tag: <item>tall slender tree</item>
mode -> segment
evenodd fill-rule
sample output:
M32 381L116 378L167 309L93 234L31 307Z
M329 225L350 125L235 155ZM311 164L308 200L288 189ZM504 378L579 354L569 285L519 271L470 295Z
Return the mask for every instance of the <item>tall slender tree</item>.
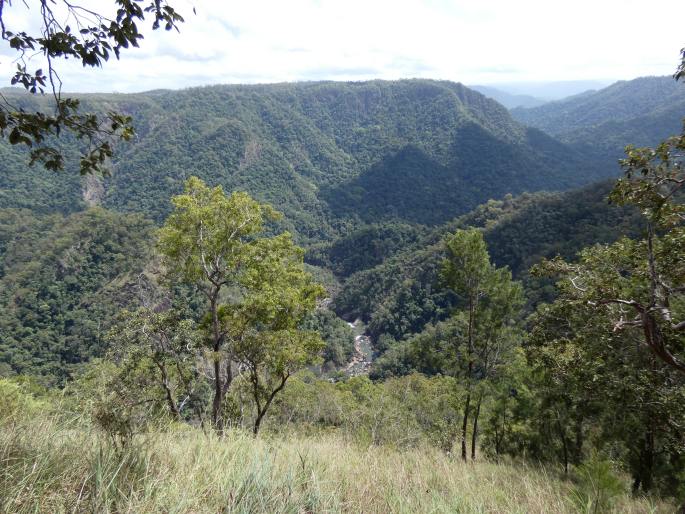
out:
M220 186L210 188L195 176L186 181L184 193L172 198L174 209L159 232L158 247L170 279L179 279L197 287L207 300L207 330L213 370L214 392L212 411L212 423L220 431L224 424L222 409L224 398L233 380L233 347L225 345L228 329L221 319L221 312L224 305L237 302L245 295L252 279L250 274L260 257L260 237L266 221L277 219L280 215L269 206L260 204L245 193L235 192L227 197Z
M465 350L458 353L465 362L466 395L463 412L461 436L461 454L463 461L468 459L467 438L474 388L477 379L489 376L499 363L506 342L513 341L513 334L505 333L522 304L522 290L520 284L512 282L510 270L497 268L491 264L482 233L476 229L458 231L446 241L447 258L443 261L442 276L445 284L463 299L465 309L455 315L465 318ZM476 458L478 423L483 395L481 390L477 397L473 421L471 458ZM461 340L454 343L461 344Z

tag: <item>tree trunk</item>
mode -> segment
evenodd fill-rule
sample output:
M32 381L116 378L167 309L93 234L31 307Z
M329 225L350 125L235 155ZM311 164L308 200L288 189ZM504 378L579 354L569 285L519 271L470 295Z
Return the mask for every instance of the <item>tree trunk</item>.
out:
M467 438L468 418L468 414L470 406L470 399L471 395L470 390L467 393L463 416L462 432L461 437L461 456L463 461L467 462Z
M476 409L474 415L472 435L471 450L471 457L472 461L476 461L477 446L478 426L478 422L479 416L482 400L482 395L480 395L477 402Z
M264 405L262 407L259 397L259 377L254 369L252 378L254 399L257 407L257 414L253 428L253 434L256 438L260 429L262 421L268 409L276 395L285 387L286 382L290 375L287 373L281 377L281 383L271 392Z
M160 371L162 387L163 387L169 408L170 411L175 420L179 421L181 417L179 409L177 406L168 378L168 374L165 366L162 362L154 361Z
M643 492L647 493L651 490L653 478L654 456L654 437L653 432L650 428L645 435L643 454L641 461L642 466L641 475L642 488Z
M565 475L568 475L569 465L569 457L568 442L562 427L558 414L557 415L556 423L558 434L562 442L563 458L563 463L564 471Z
M214 355L214 393L212 413L212 423L215 429L220 432L223 430L222 408L224 396L224 389L222 385L221 374L221 360L219 354L222 340L218 316L218 307L217 302L219 289L214 289L210 296L210 307L212 319L212 339Z
M582 451L584 442L583 427L583 416L579 415L575 421L575 425L574 429L575 433L574 454L573 456L574 464L578 464L582 461L583 451Z
M461 455L463 460L467 462L467 440L468 418L471 396L471 381L473 370L473 338L475 299L471 294L469 300L468 342L469 360L467 374L467 395L464 410L461 440Z
M501 435L497 442L497 453L498 457L500 456L502 444L505 440L507 425L506 417L507 411L507 406L508 396L505 396L503 404L504 404L503 408L502 419L502 428Z

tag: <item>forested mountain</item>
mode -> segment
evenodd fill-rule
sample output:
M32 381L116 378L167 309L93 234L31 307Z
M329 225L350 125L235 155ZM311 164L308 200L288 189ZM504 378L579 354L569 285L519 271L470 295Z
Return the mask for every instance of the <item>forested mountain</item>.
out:
M495 264L510 267L516 277L525 279L530 303L551 297L548 282L528 279L526 270L542 258L559 254L570 259L583 247L598 242L613 242L620 234L638 235L641 229L634 213L608 205L606 201L610 183L565 193L536 193L490 201L471 212L433 230L395 222L368 225L334 241L315 245L307 254L306 261L333 272L343 281L342 290L335 293L334 309L349 320L359 316L369 323L368 331L376 340L385 333L397 339L421 330L426 323L446 317L454 299L439 285L438 272L442 256L444 236L459 228L473 226L482 228ZM0 209L0 360L8 372L29 372L62 381L74 365L99 354L107 347L104 336L121 308L136 308L145 302L141 295L156 282L151 259L153 224L137 214L121 214L97 208L69 215L37 215L28 210ZM343 323L324 310L309 325L323 331L328 344L324 359L332 365L342 365L350 356L352 345Z
M568 146L539 130L516 123L502 106L457 84L427 81L213 87L185 91L85 97L91 109L122 108L137 119L138 141L118 146L111 177L99 178L25 170L22 153L4 145L0 214L0 390L0 422L33 416L38 398L60 396L59 410L88 413L84 426L104 433L119 451L162 426L212 427L229 441L235 431L340 434L364 445L423 446L454 453L459 445L465 462L470 438L471 460L506 456L560 466L566 476L586 466L602 466L602 477L613 476L609 463L591 456L608 448L634 480L632 490L674 496L683 465L682 379L635 341L638 332L624 332L625 310L600 311L595 284L633 296L647 291L643 208L610 206L606 196L629 205L640 179L615 186L610 180L563 192L538 191L566 188L619 169L599 166L598 150ZM656 241L660 270L671 284L682 277L682 226ZM285 218L235 189L246 189L286 213ZM634 167L654 166L652 154L634 156ZM66 153L75 158L79 142L67 139ZM644 438L656 441L650 448L635 438L651 423ZM529 272L536 264L553 272L541 277ZM682 336L666 341L680 356ZM306 250L297 247L283 228L292 229ZM31 468L36 460L4 459ZM576 269L591 277L576 285ZM682 302L674 300L673 310L681 320Z
M0 94L0 513L75 512L394 512L685 513L685 126L685 47L672 77L649 77L611 85L594 81L531 82L540 42L527 38L493 56L492 33L504 40L548 26L558 35L560 14L573 32L574 8L562 12L517 3L506 15L511 34L503 32L501 9L444 9L438 5L384 9L265 9L285 30L273 30L256 9L201 1L186 24L174 0L90 2L88 8L64 0L0 2L0 38L15 69ZM455 82L421 79L221 85L129 94L61 94L63 87L90 91L206 84L230 75L248 80L448 73L459 68L465 75L524 81L475 90ZM633 59L634 70L663 60L639 42L651 35L622 27L665 29L648 10L629 10L599 24ZM589 77L613 50L576 46L578 60L564 59L565 72ZM471 48L457 60L434 45L466 24ZM391 18L399 30L379 40L376 29ZM416 19L436 34L404 31ZM564 50L550 32L543 40L559 56ZM97 71L75 74L66 59ZM534 107L535 99L517 94L562 100ZM353 31L356 45L338 34Z
M628 144L639 146L654 145L668 136L679 132L682 125L685 108L685 85L667 77L645 77L627 81L621 81L598 91L591 91L533 108L516 108L511 110L512 116L521 123L538 128L566 143L579 151L590 155L600 163L610 164L623 156L623 148Z
M51 376L63 376L69 365L98 354L102 347L101 334L113 321L107 305L125 306L132 300L126 286L148 263L152 227L169 213L169 197L180 189L183 180L194 173L228 190L245 189L285 212L282 228L292 229L308 249L305 259L325 273L332 271L343 286L328 285L338 314L349 319L360 317L369 323L369 333L377 338L384 333L399 339L446 315L453 299L436 282L443 236L460 227L475 226L483 228L494 264L510 266L515 276L526 280L529 305L551 297L548 283L526 278L527 269L541 258L559 254L570 258L584 246L638 231L624 211L606 206L609 185L564 193L543 193L504 197L509 192L564 188L587 181L617 167L593 167L582 155L538 130L518 125L501 105L459 84L425 80L408 80L396 82L316 83L211 87L130 95L87 95L82 98L86 110L120 109L134 117L138 139L117 145L111 178L79 177L72 171L56 174L39 169L26 170L25 154L3 143L0 197L3 217L5 245L2 249L3 361L15 371L30 369ZM342 365L351 354L351 340L336 320L325 314L314 324L330 334L326 360L333 365ZM75 270L63 268L71 248L87 248ZM68 157L77 155L78 143L67 137L64 147ZM10 92L27 109L35 106L29 98ZM111 209L77 213L89 205L101 205ZM19 250L33 252L25 261L12 257ZM50 317L36 314L36 309L49 309ZM115 212L141 213L143 217L129 217ZM666 89L662 80L643 79ZM116 284L117 295L108 291L108 284ZM642 112L650 111L647 97Z
M38 169L26 171L26 158L15 149L1 144L2 170L0 177L1 206L70 212L88 202L125 212L140 212L159 222L169 211L168 197L179 191L183 180L192 174L228 190L242 189L282 210L303 242L331 237L350 222L388 220L433 224L443 223L489 199L526 191L565 189L616 173L614 168L596 168L581 155L538 130L519 125L501 105L457 83L425 80L405 80L393 82L377 81L354 83L325 82L245 86L219 86L129 95L85 95L82 99L84 110L117 109L131 115L138 133L135 141L117 145L112 177L103 180L75 178L73 171L55 176ZM35 107L27 97L12 98L28 110ZM66 139L69 151L75 155L78 145Z
M334 309L341 315L349 317L360 316L369 322L369 332L377 338L386 333L396 339L421 330L426 323L440 319L448 314L454 298L440 284L438 273L444 250L443 238L458 228L481 227L493 261L497 266L509 266L515 277L524 280L530 308L541 300L550 300L554 291L549 282L531 279L528 275L529 268L543 257L551 258L557 255L571 259L583 248L592 244L612 242L622 235L637 236L645 230L635 210L611 206L606 199L613 184L606 182L589 187L564 193L540 193L488 202L472 212L427 233L417 242L390 256L379 266L365 268L349 277L335 301Z
M136 291L149 260L153 224L138 214L119 214L99 209L77 213L67 217L61 215L37 216L26 210L0 209L0 365L6 373L26 373L48 376L57 380L63 379L74 365L105 351L104 336L114 321L119 310L138 306L141 301Z
M43 377L47 383L62 383L73 371L77 365L102 354L108 349L107 332L116 323L123 308L132 310L158 302L161 274L153 254L155 236L153 223L139 214L122 214L100 208L92 208L68 215L57 214L49 215L36 214L26 209L0 209L0 375L27 374ZM332 367L346 363L353 350L352 332L346 324L326 308L307 320L307 326L322 333L327 345L323 353L325 366ZM163 300L163 305L173 301L176 296L187 296L180 308L192 311L196 299L191 291L184 290Z

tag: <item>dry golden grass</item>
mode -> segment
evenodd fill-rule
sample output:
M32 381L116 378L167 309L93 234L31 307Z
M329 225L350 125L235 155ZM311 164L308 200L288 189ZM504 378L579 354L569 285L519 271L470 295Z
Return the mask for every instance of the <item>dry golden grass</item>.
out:
M361 447L333 434L314 437L266 438L254 439L243 432L230 432L223 439L189 427L178 427L138 439L126 449L118 450L101 437L77 425L66 425L42 418L35 421L0 425L0 512L17 512L246 513L338 513L554 513L577 512L570 498L570 484L537 467L482 462L467 464L429 447L400 451L383 447ZM615 513L673 512L672 506L626 496L619 499Z

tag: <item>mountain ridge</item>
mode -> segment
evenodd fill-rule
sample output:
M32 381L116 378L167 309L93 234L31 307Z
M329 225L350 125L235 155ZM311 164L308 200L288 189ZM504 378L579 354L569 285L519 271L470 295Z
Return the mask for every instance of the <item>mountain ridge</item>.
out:
M685 115L685 87L668 76L658 77L642 77L628 81L619 81L603 89L584 93L533 108L515 108L511 110L512 117L526 125L536 127L590 157L601 165L607 165L622 157L625 145L646 146L656 145L663 139L678 132L682 127L682 120Z
M210 184L222 184L226 190L242 189L282 210L289 221L284 227L296 233L303 242L335 237L345 226L378 216L378 209L365 212L373 199L388 189L403 201L402 211L407 213L407 221L431 224L447 221L489 199L526 191L571 188L611 174L613 170L593 168L580 153L516 122L502 105L456 82L410 79L398 81L337 82L325 81L260 85L215 86L149 93L80 96L85 110L117 109L132 116L137 130L136 144L117 144L112 177L102 181L102 206L123 212L141 212L159 222L169 211L168 197L179 192L186 177L195 174ZM39 169L26 174L24 155L6 145L0 145L4 170L0 185L0 203L6 207L30 207L28 199L36 197L41 210L71 209L83 200L83 185L71 168L66 174L50 176ZM441 197L441 208L426 216L421 205L411 199L414 177L421 178L426 197ZM417 149L410 167L403 161L406 180L394 186L395 171L402 169L392 157L410 149ZM347 189L357 190L360 201L341 209L336 194ZM381 218L394 215L380 207Z

